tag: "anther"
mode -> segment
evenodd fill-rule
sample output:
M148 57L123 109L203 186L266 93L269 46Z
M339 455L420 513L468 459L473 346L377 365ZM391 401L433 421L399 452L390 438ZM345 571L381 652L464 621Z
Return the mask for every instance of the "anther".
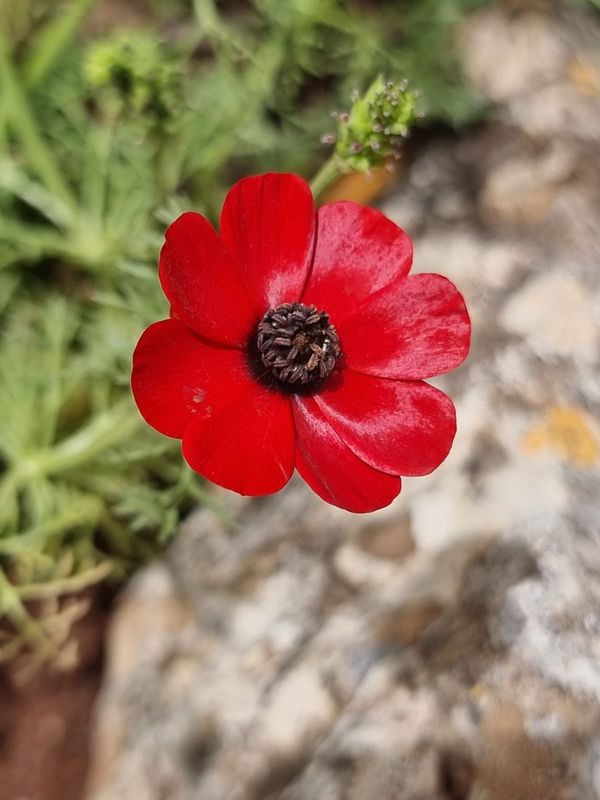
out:
M256 346L263 364L277 381L291 385L306 386L324 379L333 371L337 359L341 354L338 337L335 328L330 324L328 314L323 311L318 311L315 306L308 306L297 302L283 304L267 312L259 324L257 333Z

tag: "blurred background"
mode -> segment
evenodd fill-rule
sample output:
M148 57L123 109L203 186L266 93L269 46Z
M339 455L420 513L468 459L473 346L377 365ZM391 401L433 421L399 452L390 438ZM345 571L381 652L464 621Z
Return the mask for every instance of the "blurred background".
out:
M0 0L0 794L8 800L487 800L598 800L600 796L600 246L600 7L595 0ZM378 74L410 82L423 114L392 168L347 175L327 195L377 204L415 239L415 272L440 271L456 282L467 298L474 325L472 354L458 371L437 381L456 401L459 431L451 456L433 476L407 481L391 508L361 518L327 506L295 480L277 496L253 501L207 486L182 463L178 444L146 428L128 392L131 351L145 325L168 314L155 266L165 227L183 210L196 209L215 220L227 187L244 174L279 169L312 177L331 154L332 113L350 109L353 90L364 91Z

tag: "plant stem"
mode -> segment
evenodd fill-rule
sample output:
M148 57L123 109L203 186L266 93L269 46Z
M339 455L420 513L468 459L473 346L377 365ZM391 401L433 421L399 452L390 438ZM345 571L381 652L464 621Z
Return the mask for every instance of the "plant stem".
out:
M315 199L318 199L322 194L343 172L342 166L339 158L334 154L329 159L321 168L312 180L310 184Z
M112 562L104 561L97 565L75 575L43 583L19 585L15 587L15 591L21 601L41 600L55 597L63 594L79 592L93 584L98 583L110 574L113 568Z
M25 640L36 644L37 651L44 657L58 654L56 648L46 635L41 627L31 616L25 607L15 588L8 580L4 572L0 568L0 613L7 616L19 630Z
M221 17L215 0L193 0L193 9L198 29L199 41L206 39L213 39L218 46L225 49L229 48L234 52L245 57L252 57L237 34Z
M53 448L34 454L17 465L16 470L16 479L18 483L38 475L50 476L76 469L112 446L126 439L140 424L139 418L127 404L119 406L98 416L87 426Z
M60 514L36 526L12 536L0 537L0 554L14 555L27 549L33 549L47 544L53 537L62 535L65 531L82 524L95 525L101 515L103 506L102 501L96 498L86 496L79 499L75 498L71 504Z
M214 0L193 0L193 7L196 20L202 34L206 35L212 31L218 31L220 28L220 21L218 12Z
M120 558L132 559L135 554L135 549L133 545L133 537L128 529L119 521L112 517L109 513L105 512L101 517L99 525L100 529L114 551Z
M14 67L5 34L0 25L0 79L2 87L3 105L7 120L20 140L28 162L38 175L48 190L59 198L74 212L77 206L75 199L68 185L64 180L60 170L51 152L39 131L33 114Z

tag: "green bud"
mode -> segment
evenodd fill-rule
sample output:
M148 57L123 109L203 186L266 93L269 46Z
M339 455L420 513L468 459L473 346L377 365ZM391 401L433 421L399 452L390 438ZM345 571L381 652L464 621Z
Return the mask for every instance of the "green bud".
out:
M402 140L406 136L419 115L417 108L417 93L408 89L405 81L398 84L378 76L364 95L353 98L353 104L349 113L337 115L338 123L336 154L353 170L366 171L382 163L386 157L398 153Z
M101 96L119 109L146 116L155 121L162 121L173 116L179 107L181 91L178 70L174 58L163 44L144 34L129 31L93 44L89 50L84 66L84 73L88 83L96 91L100 90Z

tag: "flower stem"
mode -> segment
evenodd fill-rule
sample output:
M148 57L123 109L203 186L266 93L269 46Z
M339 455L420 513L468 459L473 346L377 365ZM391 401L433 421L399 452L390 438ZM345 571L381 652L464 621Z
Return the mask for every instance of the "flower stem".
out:
M343 172L342 164L339 158L334 154L329 159L321 168L312 180L310 184L315 199L318 199L323 193Z

